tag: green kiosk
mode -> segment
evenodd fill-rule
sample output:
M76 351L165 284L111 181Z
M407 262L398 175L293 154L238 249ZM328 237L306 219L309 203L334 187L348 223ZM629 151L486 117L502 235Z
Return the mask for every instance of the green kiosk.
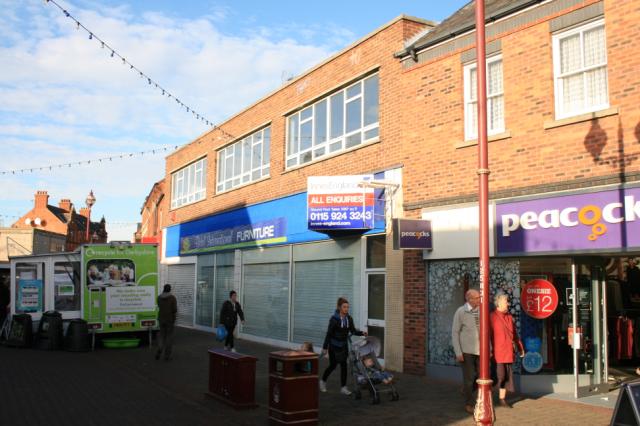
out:
M158 262L156 244L135 244L123 242L114 242L105 244L89 244L81 246L79 251L68 253L52 253L11 258L11 314L30 314L34 323L40 320L45 311L55 310L61 313L63 320L82 318L87 322L92 335L92 348L95 344L95 335L102 333L131 332L148 332L150 343L153 329L157 329Z

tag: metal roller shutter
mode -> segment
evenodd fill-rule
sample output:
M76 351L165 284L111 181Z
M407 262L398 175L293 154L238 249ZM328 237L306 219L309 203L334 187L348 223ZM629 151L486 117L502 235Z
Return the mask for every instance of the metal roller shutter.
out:
M329 319L335 310L336 302L339 297L345 297L353 303L353 259L339 259L335 260L295 262L295 271L293 337L293 341L301 343L307 341L311 342L315 345L321 345L324 339Z
M244 265L244 301L243 308L247 324L243 327L243 333L284 341L288 340L289 298L289 263L271 263L268 264Z
M176 324L180 326L193 327L194 292L195 274L195 265L172 265L168 267L168 276L167 283L172 286L172 292L175 296L177 300L178 310Z

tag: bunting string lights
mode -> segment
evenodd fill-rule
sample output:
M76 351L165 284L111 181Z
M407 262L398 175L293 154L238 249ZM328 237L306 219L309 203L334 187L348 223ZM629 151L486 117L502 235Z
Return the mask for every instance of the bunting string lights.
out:
M94 164L108 163L114 160L125 159L147 155L154 155L169 151L177 150L180 146L176 146L166 147L161 147L146 151L142 151L118 154L86 160L75 161L71 162L44 166L28 167L20 169L6 170L0 171L0 175L13 175L56 170Z
M110 57L122 62L123 65L128 66L131 71L139 75L141 80L147 82L148 86L152 87L168 99L173 99L179 106L196 119L218 131L230 139L235 139L235 137L218 126L208 119L202 114L186 104L160 84L145 73L133 64L111 46L83 24L59 4L54 0L45 0L45 4L51 4L58 8L66 17L74 22L77 30L82 30L86 32L89 40L94 41L100 45L100 48L108 52Z

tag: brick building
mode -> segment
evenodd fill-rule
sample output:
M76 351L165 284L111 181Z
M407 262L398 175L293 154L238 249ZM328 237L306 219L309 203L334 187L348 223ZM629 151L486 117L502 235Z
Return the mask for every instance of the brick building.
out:
M573 391L577 382L580 394L606 390L611 383L630 377L640 354L624 350L621 328L637 320L639 275L632 260L640 251L637 226L640 173L640 61L633 53L640 44L640 4L636 1L506 1L486 1L487 30L488 106L491 218L491 291L508 293L518 328L530 354L518 366L521 391ZM464 303L464 290L478 286L476 93L474 7L472 2L396 54L402 65L400 97L404 112L395 117L401 124L403 144L413 152L403 160L405 216L432 220L433 251L406 253L404 261L405 322L404 333L404 370L437 377L458 377L451 342L451 321L455 309ZM527 307L520 303L526 283L536 277L551 281L558 295L558 308L547 319L535 319L523 312ZM583 349L569 346L573 324L583 331ZM574 375L574 355L581 365Z
M87 242L103 243L107 241L106 222L104 218L97 222L90 222L89 237L87 239L87 223L90 213L89 209L83 206L78 213L70 199L60 199L58 206L48 204L49 196L47 191L37 191L34 200L34 207L13 224L11 228L26 229L38 229L65 236L64 251L73 251L80 245Z
M181 323L210 329L228 289L238 289L249 319L241 332L246 338L293 346L303 339L319 342L333 296L346 294L351 300L356 322L384 340L384 360L390 368L438 377L458 378L451 346L451 319L456 308L463 304L464 290L478 286L476 94L473 2L439 24L403 16L380 28L221 124L223 131L211 130L167 158L163 251L164 277L178 288L178 299L185 308ZM604 389L610 376L625 377L627 365L606 360L616 358L617 337L604 332L618 317L640 307L632 291L637 270L627 262L640 248L635 187L640 180L640 145L637 60L628 52L638 45L638 2L573 0L531 1L487 0L487 17L490 154L492 293L509 293L512 310L530 356L517 365L522 391L571 390L577 381L589 389ZM367 231L314 229L311 214L316 178L350 176L362 179L357 187L374 187L374 223ZM535 278L545 278L557 289L559 306L548 319L535 320L521 312L521 286ZM393 250L391 217L431 220L433 251ZM584 332L584 350L569 347L567 327L574 320ZM321 179L326 185L349 186L346 179ZM573 353L586 368L573 376Z
M179 303L179 324L210 329L217 324L218 310L232 288L238 291L248 321L240 333L246 338L294 347L307 340L321 346L327 323L339 295L349 298L355 322L384 341L384 360L390 368L402 369L403 332L402 253L392 250L387 224L391 212L402 214L402 190L384 196L382 187L365 191L375 198L375 210L369 210L366 229L310 230L307 221L307 178L327 176L355 176L339 183L364 199L365 189L356 184L365 179L384 180L394 187L402 184L401 126L396 117L403 101L396 95L401 89L402 66L393 54L404 47L406 41L434 26L431 22L402 15L279 88L220 125L224 132L213 129L166 158L166 182L168 195L162 200L169 213L163 216L164 237L163 276L176 290Z
M165 195L165 181L163 179L153 184L150 192L146 197L140 212L141 216L141 221L134 235L134 241L138 243L161 243L161 233L162 235L161 225L163 217L166 213L166 205L162 203Z

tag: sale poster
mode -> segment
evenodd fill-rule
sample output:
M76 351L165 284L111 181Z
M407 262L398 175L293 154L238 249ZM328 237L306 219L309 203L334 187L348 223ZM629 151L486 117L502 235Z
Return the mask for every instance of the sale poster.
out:
M555 311L558 305L558 294L554 285L549 281L542 279L535 279L524 285L521 294L521 305L524 312L531 317L537 319L543 319L552 315Z

